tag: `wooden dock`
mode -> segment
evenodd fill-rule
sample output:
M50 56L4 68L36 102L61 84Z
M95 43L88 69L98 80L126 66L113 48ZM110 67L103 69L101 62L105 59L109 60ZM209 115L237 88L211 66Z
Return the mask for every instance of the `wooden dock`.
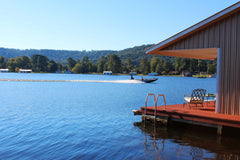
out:
M222 133L222 128L225 126L229 127L240 128L240 116L221 114L215 113L214 103L212 102L208 102L204 103L204 109L200 106L196 107L192 105L190 109L186 104L183 108L183 104L170 105L166 105L166 109L164 109L164 106L157 106L156 112L156 116L154 116L155 111L155 107L147 107L145 115L145 107L141 107L141 109L139 110L134 110L134 115L142 115L142 119L145 120L155 120L160 121L166 124L170 121L175 121L192 124L205 126L210 127L215 127L218 129L217 132L220 136Z

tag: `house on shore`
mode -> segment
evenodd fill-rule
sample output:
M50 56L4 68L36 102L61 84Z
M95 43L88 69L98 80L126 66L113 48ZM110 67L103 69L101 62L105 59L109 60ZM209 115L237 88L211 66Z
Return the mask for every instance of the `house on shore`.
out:
M64 71L65 74L73 74L73 72L68 70Z
M105 71L104 70L103 75L112 75L112 71Z
M0 73L8 73L9 71L9 69L0 69Z
M128 73L131 75L137 75L137 72L132 72L134 71Z
M31 73L32 71L32 69L19 69L19 72L17 73Z
M150 73L149 72L148 76L158 76L158 73L154 72Z
M240 46L240 2L237 3L190 27L155 45L150 48L146 51L147 54L191 58L201 59L208 60L217 60L217 66L216 107L215 112L218 113L233 115L240 115Z

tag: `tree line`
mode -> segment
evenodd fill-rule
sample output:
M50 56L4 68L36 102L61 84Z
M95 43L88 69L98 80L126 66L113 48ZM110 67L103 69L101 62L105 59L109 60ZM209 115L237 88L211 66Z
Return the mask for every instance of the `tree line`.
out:
M56 62L43 55L35 54L30 57L26 56L17 57L15 58L11 58L7 59L3 56L0 57L0 68L8 68L10 72L18 72L19 69L32 69L33 72L45 72L54 73L57 71L71 71L75 73L103 73L103 71L111 71L114 73L128 73L133 71L138 73L145 74L145 75L152 72L155 72L161 75L172 74L179 74L184 71L188 71L192 73L206 72L209 74L216 74L216 61L211 61L195 59L181 58L175 58L174 62L167 60L163 60L156 56L149 60L146 58L142 58L139 65L134 65L132 58L128 57L125 61L121 61L121 60L116 54L112 54L105 56L101 56L97 62L95 63L89 60L88 56L85 56L80 59L76 60L70 57L67 60L67 62L64 66L61 62Z
M9 72L18 72L20 68L21 69L32 69L34 73L35 72L46 72L53 73L57 71L57 70L61 70L63 69L63 65L61 63L50 60L45 56L41 55L34 55L29 58L28 56L24 56L13 58L11 58L7 59L3 56L0 57L0 68L8 68L9 70Z

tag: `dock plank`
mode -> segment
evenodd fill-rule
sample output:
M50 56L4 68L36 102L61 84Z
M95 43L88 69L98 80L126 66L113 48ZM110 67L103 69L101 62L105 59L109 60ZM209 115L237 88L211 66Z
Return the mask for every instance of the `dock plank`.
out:
M215 109L213 103L209 102L204 103L205 108L203 110L200 106L198 107L193 107L189 108L186 104L184 108L183 105L184 104L167 105L165 110L163 106L157 106L156 116L158 116L175 119L181 120L198 122L208 124L210 125L234 127L236 128L240 128L240 116L215 113ZM149 115L154 115L154 108L153 106L151 107L147 107L146 114ZM137 114L135 115L140 115L145 113L145 107L141 107L141 109L136 112Z

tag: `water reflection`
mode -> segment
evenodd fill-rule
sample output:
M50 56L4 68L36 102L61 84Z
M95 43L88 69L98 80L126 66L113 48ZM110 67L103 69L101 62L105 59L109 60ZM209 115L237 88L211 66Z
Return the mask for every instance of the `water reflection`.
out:
M231 128L225 128L224 136L220 137L216 135L216 129L203 127L199 126L187 125L179 123L175 123L168 126L165 126L155 123L139 122L135 122L134 126L140 129L144 133L145 137L144 145L145 151L149 154L153 154L157 155L158 159L176 159L174 158L182 159L207 159L240 160L240 136L239 131ZM174 155L176 156L169 155L169 152Z

